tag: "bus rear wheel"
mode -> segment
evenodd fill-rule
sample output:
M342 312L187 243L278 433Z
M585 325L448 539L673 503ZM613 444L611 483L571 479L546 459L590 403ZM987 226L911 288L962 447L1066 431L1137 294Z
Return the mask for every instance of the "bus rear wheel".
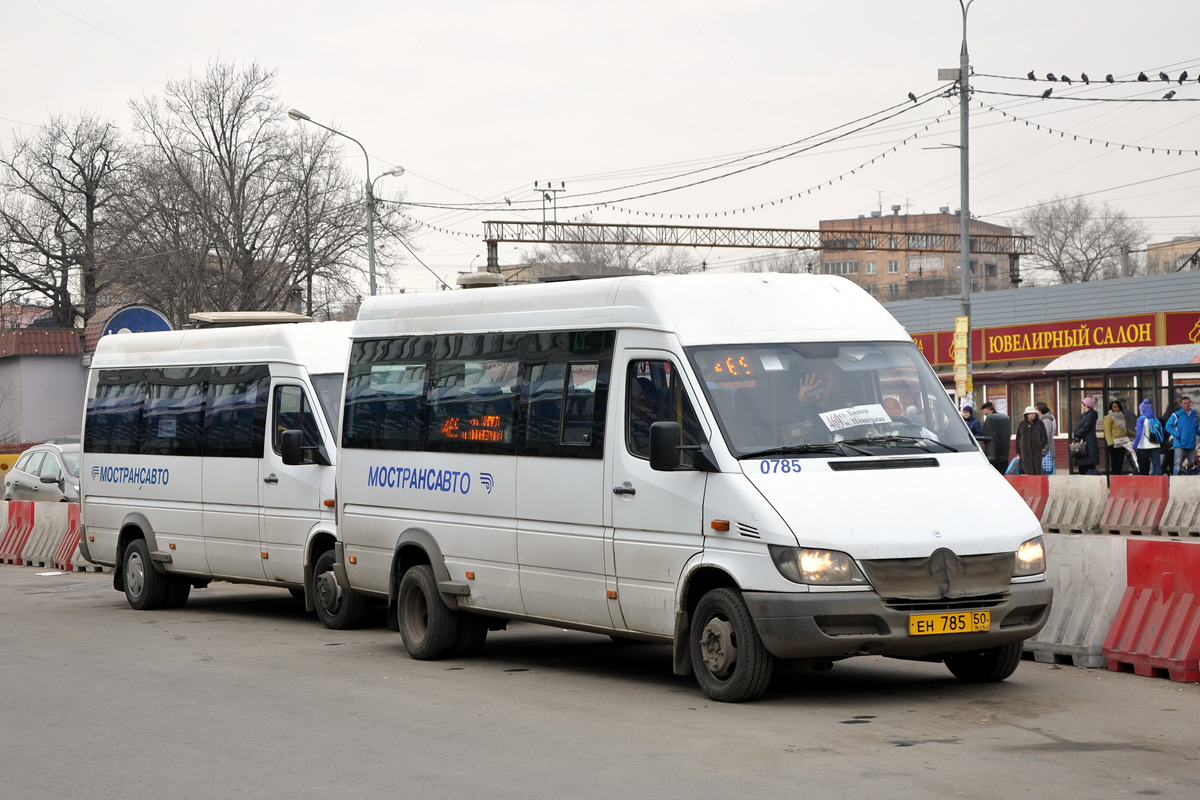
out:
M455 644L459 620L454 612L443 601L437 587L436 578L430 565L415 565L406 571L401 580L397 597L398 609L397 617L405 647L410 656L417 660L433 660Z
M700 687L712 699L723 702L741 702L757 698L767 689L773 671L774 657L765 649L744 600L737 591L727 588L719 588L710 591L701 598L692 617L689 644L692 663Z
M333 568L335 557L333 550L328 550L319 555L313 570L313 581L312 590L318 619L328 628L334 630L346 630L355 628L362 624L368 610L366 598L347 587L340 585Z

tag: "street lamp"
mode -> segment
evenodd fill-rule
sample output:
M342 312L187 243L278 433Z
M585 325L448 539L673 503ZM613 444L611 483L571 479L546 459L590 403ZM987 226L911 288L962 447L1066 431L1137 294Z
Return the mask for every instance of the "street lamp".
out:
M367 219L367 244L369 271L369 296L375 296L377 292L374 240L374 212L375 200L373 188L374 183L370 175L370 163L369 156L364 146L356 139L344 133L314 120L308 115L294 108L288 110L287 114L292 120L308 122L353 142L362 150L366 163L365 200ZM376 179L388 176L399 176L404 174L404 167L397 166L377 177Z

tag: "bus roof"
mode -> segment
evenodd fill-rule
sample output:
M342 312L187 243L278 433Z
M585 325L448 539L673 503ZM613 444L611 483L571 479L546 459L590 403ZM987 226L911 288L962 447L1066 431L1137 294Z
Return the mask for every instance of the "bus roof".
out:
M746 273L727 275L697 274L623 277L542 284L475 289L420 295L404 294L371 298L363 303L353 333L353 339L440 333L472 333L529 330L640 328L674 332L683 345L728 344L750 341L832 341L909 340L904 330L876 300L849 280L834 276L799 274Z
M318 323L263 325L106 335L99 340L92 362L92 368L124 368L148 366L173 366L265 363L271 362L298 364L313 374L345 372L352 322Z

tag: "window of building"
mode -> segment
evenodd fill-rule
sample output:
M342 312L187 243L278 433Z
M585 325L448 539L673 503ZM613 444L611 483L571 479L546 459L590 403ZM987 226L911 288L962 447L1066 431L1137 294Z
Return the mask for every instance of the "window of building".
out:
M898 237L894 236L889 236L887 242L887 249L897 249L899 245Z
M895 274L899 273L899 260L888 260L888 274Z
M923 275L928 272L941 272L944 268L944 260L942 255L920 255L918 256L910 256L907 261L907 272L911 274L915 272L919 275Z
M858 274L859 270L859 262L856 260L843 260L841 261L828 261L824 263L823 268L824 274L833 275L843 275Z
M898 295L900 288L900 283L893 282L888 284L888 295Z
M873 275L877 273L877 262L873 261L867 261L865 264L865 270L866 274Z

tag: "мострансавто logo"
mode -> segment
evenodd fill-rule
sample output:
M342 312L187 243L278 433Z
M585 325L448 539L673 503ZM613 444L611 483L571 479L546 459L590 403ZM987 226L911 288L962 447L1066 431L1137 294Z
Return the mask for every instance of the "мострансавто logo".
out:
M145 468L102 466L92 466L91 475L93 480L100 483L132 484L141 486L156 485L167 485L169 481L169 470L164 468Z
M367 468L367 487L411 489L452 493L467 494L471 487L471 474L465 471L431 468L415 468L378 466Z

